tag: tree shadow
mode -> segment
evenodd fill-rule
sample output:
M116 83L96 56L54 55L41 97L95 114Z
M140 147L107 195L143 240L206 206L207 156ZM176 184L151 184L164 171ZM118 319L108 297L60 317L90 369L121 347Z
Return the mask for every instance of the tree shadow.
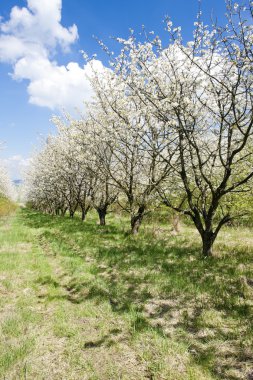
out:
M92 256L91 272L96 276L100 276L103 280L104 288L96 284L90 284L89 294L85 297L94 298L106 298L113 300L115 310L129 310L132 304L136 304L141 310L141 305L154 296L150 290L155 281L159 279L159 297L164 298L186 293L194 298L200 293L205 293L209 295L218 309L232 312L245 317L249 315L250 309L242 303L238 305L235 301L239 297L244 298L244 289L240 279L236 274L237 263L250 262L251 258L245 256L245 251L240 249L231 261L228 257L202 259L199 254L200 250L200 242L191 242L190 247L188 238L170 236L169 241L162 238L150 236L150 231L143 232L137 237L130 236L126 232L127 226L125 221L120 225L112 224L102 228L94 223L94 217L82 223L77 217L73 219L46 215L29 209L21 209L21 219L26 225L32 228L38 228L43 230L40 236L50 243L54 243L59 250L63 247L61 254L66 255L83 257ZM81 291L82 285L76 284L76 292Z
M136 311L136 316L131 324L135 331L141 331L146 329L155 328L163 334L166 329L172 331L183 330L185 334L196 335L201 331L202 327L199 323L203 310L211 309L224 314L224 323L226 323L226 317L235 319L239 325L246 325L245 333L240 336L241 341L246 340L248 332L252 326L253 319L252 308L248 302L245 286L238 271L238 265L251 265L252 257L244 248L238 248L237 252L232 254L227 253L218 257L203 259L200 255L200 242L193 239L190 235L184 236L153 236L148 225L136 238L126 233L128 227L127 222L123 217L121 225L112 219L110 224L104 228L96 225L94 216L83 223L79 220L45 215L29 210L23 209L21 213L22 222L32 228L41 229L40 236L57 248L61 255L89 259L89 272L95 276L93 280L83 280L81 274L73 276L66 288L69 293L64 298L73 303L80 303L87 299L94 299L97 303L108 301L114 313L126 313ZM213 335L206 337L198 336L195 341L202 343L208 343L222 338L233 343L234 335L225 325L225 329L213 328ZM196 361L205 363L213 360L212 354L213 350L207 344L203 350L201 345L196 345ZM95 342L87 342L87 348L96 347L105 343L104 337ZM234 363L245 360L238 357Z

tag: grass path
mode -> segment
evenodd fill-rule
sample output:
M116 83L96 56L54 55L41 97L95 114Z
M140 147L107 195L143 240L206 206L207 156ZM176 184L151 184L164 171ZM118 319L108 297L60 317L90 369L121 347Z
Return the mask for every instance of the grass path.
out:
M163 318L157 318L155 326L147 322L145 315L134 303L123 310L119 308L117 295L123 299L125 294L122 288L126 282L121 285L113 266L108 269L108 263L94 259L91 248L97 245L99 241L90 242L89 254L82 256L79 252L85 252L85 246L80 250L79 239L81 235L72 236L68 221L66 230L60 229L58 225L48 219L37 219L33 216L19 212L13 216L0 221L0 379L58 380L140 380L144 379L157 380L208 380L220 378L211 374L203 363L193 360L187 342L165 334L158 322ZM155 310L155 303L147 302L146 307L152 309L150 313ZM133 278L136 272L126 274ZM131 287L127 290L134 297ZM114 246L119 245L116 239Z

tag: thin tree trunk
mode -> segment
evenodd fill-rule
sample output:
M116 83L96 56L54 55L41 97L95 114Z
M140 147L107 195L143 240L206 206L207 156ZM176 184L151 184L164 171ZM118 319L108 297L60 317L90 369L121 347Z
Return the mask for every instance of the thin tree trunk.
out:
M173 231L172 229L173 234L177 235L180 231L180 217L178 213L173 213L172 219Z
M145 208L145 206L140 206L137 214L132 216L131 219L131 233L134 235L138 234L140 226L142 222L144 214Z
M85 221L86 219L87 214L90 209L90 208L89 204L88 206L84 207L86 206L81 207L83 206L80 206L82 211L82 215L81 217L82 221Z
M81 217L82 221L85 221L86 217L86 210L84 209L82 209L82 216Z
M61 211L61 215L64 217L67 211L67 208L62 208Z
M140 217L136 216L131 218L131 233L134 235L138 234L141 223L141 221L142 221Z
M104 209L97 209L97 210L99 217L99 221L101 226L105 226L106 224L106 208L102 208Z

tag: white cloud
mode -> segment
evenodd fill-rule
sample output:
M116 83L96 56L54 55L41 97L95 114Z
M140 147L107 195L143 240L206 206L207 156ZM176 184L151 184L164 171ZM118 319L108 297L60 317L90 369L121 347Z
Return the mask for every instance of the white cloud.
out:
M93 91L87 78L91 73L90 62L82 68L76 62L71 62L66 66L59 66L56 62L47 60L47 58L39 57L30 58L24 57L17 62L14 68L14 73L13 77L16 79L27 79L31 82L28 86L29 101L33 104L47 107L52 109L65 107L68 108L82 107L84 101L88 101ZM101 71L104 67L100 61L93 62L93 67L96 62L96 68Z
M27 172L30 164L30 159L28 158L24 158L23 156L19 155L13 155L13 156L1 160L1 162L8 171L9 174L12 179L19 179L24 177L26 172Z
M29 83L28 86L29 102L36 105L52 109L66 108L68 111L74 107L81 107L84 101L89 99L93 93L86 75L90 73L90 63L82 67L77 63L71 62L65 66L59 64L52 58L59 47L64 51L68 51L70 47L78 38L78 33L76 25L66 28L61 23L61 16L62 0L27 0L27 7L20 8L16 6L11 10L9 21L4 22L0 22L0 61L12 64L13 68L13 79L18 80L28 79ZM97 67L102 71L102 63L97 61Z
M23 46L23 53L27 55L27 48L35 48L35 51L40 51L45 48L49 50L53 49L58 45L67 50L73 42L74 43L78 37L78 33L76 25L66 28L61 25L61 0L27 0L27 7L20 8L16 6L12 8L9 21L0 23L0 29L5 38L14 36ZM16 52L19 59L20 50ZM8 59L7 55L4 59Z

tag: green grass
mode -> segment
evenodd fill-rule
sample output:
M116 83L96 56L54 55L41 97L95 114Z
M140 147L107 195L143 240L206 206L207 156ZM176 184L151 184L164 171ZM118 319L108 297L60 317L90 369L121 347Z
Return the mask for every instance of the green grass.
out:
M128 220L123 216L108 216L108 226L102 228L96 224L96 215L91 213L85 223L75 219L48 216L26 209L0 223L0 307L1 311L0 350L0 378L13 379L97 379L101 380L138 379L172 380L247 379L253 369L253 311L253 272L252 268L253 250L252 230L245 228L227 228L221 234L215 246L215 258L201 259L199 237L191 226L183 225L181 234L172 236L169 224L154 219L148 220L137 237L129 236Z

